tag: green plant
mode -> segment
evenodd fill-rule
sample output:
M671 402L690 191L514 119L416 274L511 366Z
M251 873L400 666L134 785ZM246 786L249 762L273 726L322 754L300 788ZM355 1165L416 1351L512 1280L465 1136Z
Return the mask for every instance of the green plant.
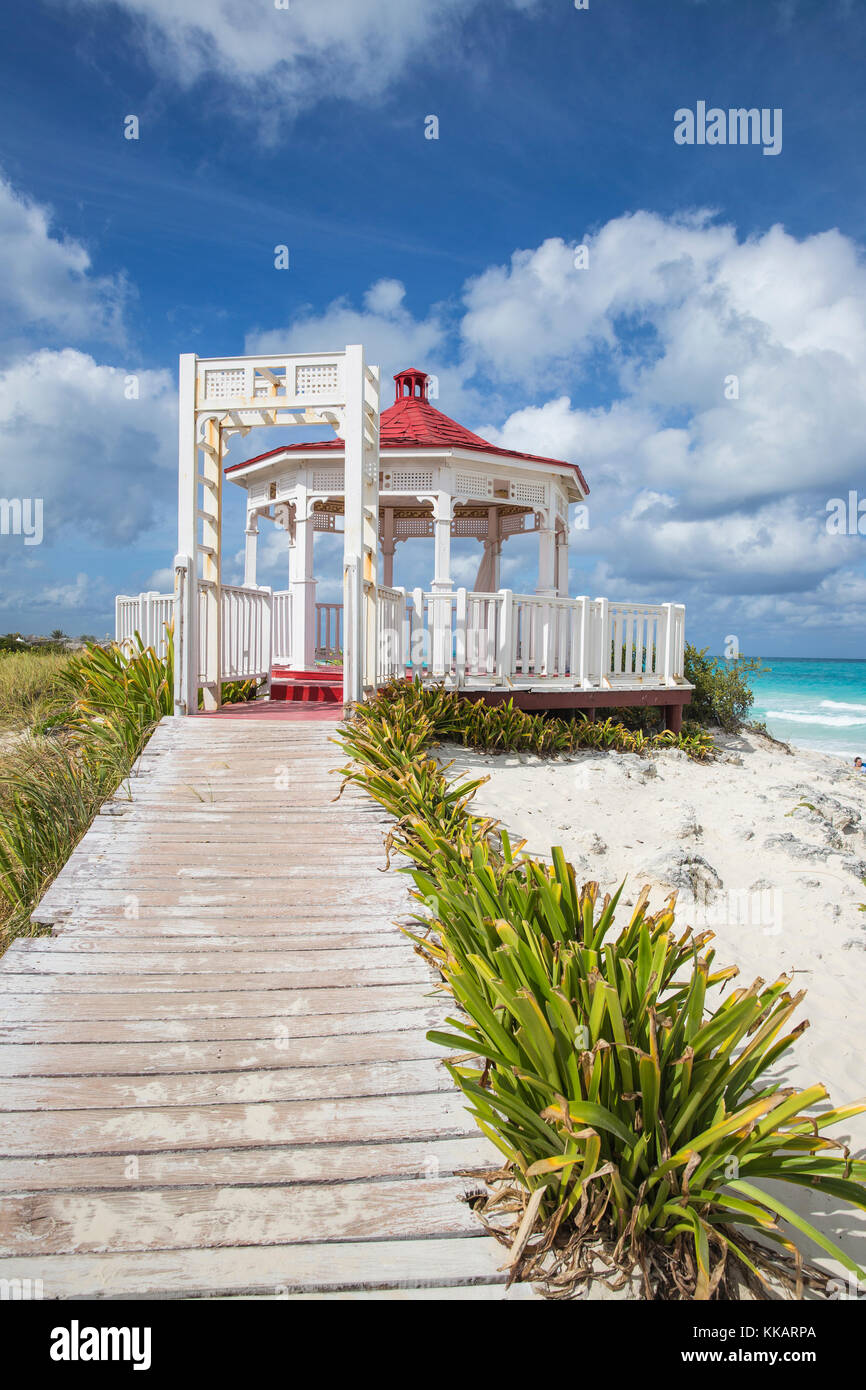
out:
M49 651L25 648L0 651L0 726L22 728L45 716L61 689L59 675L68 665L70 657Z
M4 943L29 928L29 915L42 893L67 859L105 799L114 793L127 775L153 727L162 716L172 712L173 650L170 631L167 656L163 660L137 638L131 648L112 645L105 649L92 645L56 669L49 714L7 757L0 772L0 929Z
M578 890L573 868L555 848L550 866L524 855L499 824L473 816L469 808L480 778L456 783L423 751L433 732L454 711L443 692L422 692L426 713L417 718L393 690L386 699L360 709L339 739L354 761L343 770L398 818L388 843L406 856L423 909L409 935L436 968L463 1013L429 1038L461 1054L447 1064L480 1127L503 1154L531 1218L546 1224L534 1271L551 1251L580 1278L590 1266L582 1253L606 1239L610 1262L624 1272L640 1269L648 1296L735 1296L737 1267L760 1284L770 1274L787 1280L790 1267L772 1254L772 1243L799 1263L796 1238L807 1236L857 1274L863 1273L837 1245L761 1185L770 1179L813 1188L866 1208L866 1166L820 1132L865 1110L866 1104L818 1112L825 1088L785 1089L770 1074L806 1025L784 1031L803 996L789 994L787 978L735 990L719 1002L712 994L738 974L735 967L713 969L712 933L675 933L675 896L659 914L647 914L648 889L643 890L624 930L613 929L620 893L598 905L595 883Z
M700 650L686 643L684 666L685 679L695 687L688 709L691 719L702 725L718 725L727 732L737 732L742 726L754 701L750 680L761 675L766 670L758 660L744 657L721 659L708 655L708 647Z
M695 726L678 735L667 731L648 736L640 729L630 730L611 717L594 721L583 716L567 719L528 713L514 706L512 699L490 706L438 685L424 685L419 681L408 682L396 680L382 689L372 701L357 707L358 720L381 717L388 710L388 719L428 720L433 740L448 740L487 752L524 751L547 757L574 752L582 748L645 753L664 747L678 747L699 761L710 757L713 747L711 736Z

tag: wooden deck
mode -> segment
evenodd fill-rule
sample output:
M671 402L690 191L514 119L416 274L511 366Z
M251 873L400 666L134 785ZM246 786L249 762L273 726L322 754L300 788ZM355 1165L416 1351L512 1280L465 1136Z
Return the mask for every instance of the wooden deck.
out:
M133 782L133 796L107 805L39 906L37 918L54 926L53 937L17 941L0 962L0 1279L40 1279L44 1298L361 1295L366 1291L448 1289L450 1296L489 1296L503 1282L504 1250L481 1230L462 1196L475 1182L456 1174L495 1163L494 1153L478 1135L425 1032L440 1024L448 1006L432 994L433 977L394 924L409 905L404 877L382 871L384 815L354 788L335 803L340 752L330 741L335 724L246 719L165 720L149 744Z

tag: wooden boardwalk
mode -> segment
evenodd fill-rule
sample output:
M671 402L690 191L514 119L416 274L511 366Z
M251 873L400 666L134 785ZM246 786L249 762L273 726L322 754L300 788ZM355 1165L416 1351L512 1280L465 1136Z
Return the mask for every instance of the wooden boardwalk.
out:
M132 796L107 805L37 909L54 936L17 941L0 961L0 1279L39 1279L44 1298L361 1295L366 1290L443 1288L458 1296L489 1296L503 1282L504 1249L484 1233L461 1196L476 1183L456 1174L495 1163L494 1152L478 1135L425 1032L448 1012L429 971L394 924L409 909L405 876L382 872L384 815L354 787L336 801L334 724L248 720L165 720L151 740L132 783Z

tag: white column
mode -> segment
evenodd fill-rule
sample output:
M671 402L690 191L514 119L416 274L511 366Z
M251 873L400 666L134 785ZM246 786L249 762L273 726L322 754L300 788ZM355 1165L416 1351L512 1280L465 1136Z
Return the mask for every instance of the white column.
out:
M434 507L434 575L432 585L433 592L451 593L453 585L450 572L451 546L451 526L453 511L453 500L450 494L439 491Z
M255 588L257 584L257 561L258 513L248 513L245 534L245 548L244 587Z
M569 597L569 536L568 529L566 528L557 532L556 561L556 584L557 592L560 597Z
M196 715L199 675L198 536L196 511L198 507L198 453L196 437L196 357L193 353L180 356L179 389L178 546L178 555L175 562L177 606L175 645L176 652L174 709L176 715Z
M316 581L314 577L313 542L313 514L306 515L307 505L305 496L299 496L297 500L293 542L290 547L290 597L292 612L291 651L291 665L294 670L311 670L315 663L315 613Z
M539 541L539 557L537 594L543 596L556 596L556 532L550 525L550 519L545 513L542 526L538 531Z

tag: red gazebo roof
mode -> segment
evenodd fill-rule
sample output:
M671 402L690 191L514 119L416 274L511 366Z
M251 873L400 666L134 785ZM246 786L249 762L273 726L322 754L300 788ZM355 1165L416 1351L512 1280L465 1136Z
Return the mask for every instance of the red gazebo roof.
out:
M589 487L578 465L565 461L504 448L490 443L433 407L427 399L427 374L417 369L409 368L395 375L396 400L380 417L380 447L381 451L426 448L437 449L456 448L571 469L576 475L584 494L589 494ZM341 437L330 440L285 445L225 468L227 474L287 452L341 451L345 445Z

